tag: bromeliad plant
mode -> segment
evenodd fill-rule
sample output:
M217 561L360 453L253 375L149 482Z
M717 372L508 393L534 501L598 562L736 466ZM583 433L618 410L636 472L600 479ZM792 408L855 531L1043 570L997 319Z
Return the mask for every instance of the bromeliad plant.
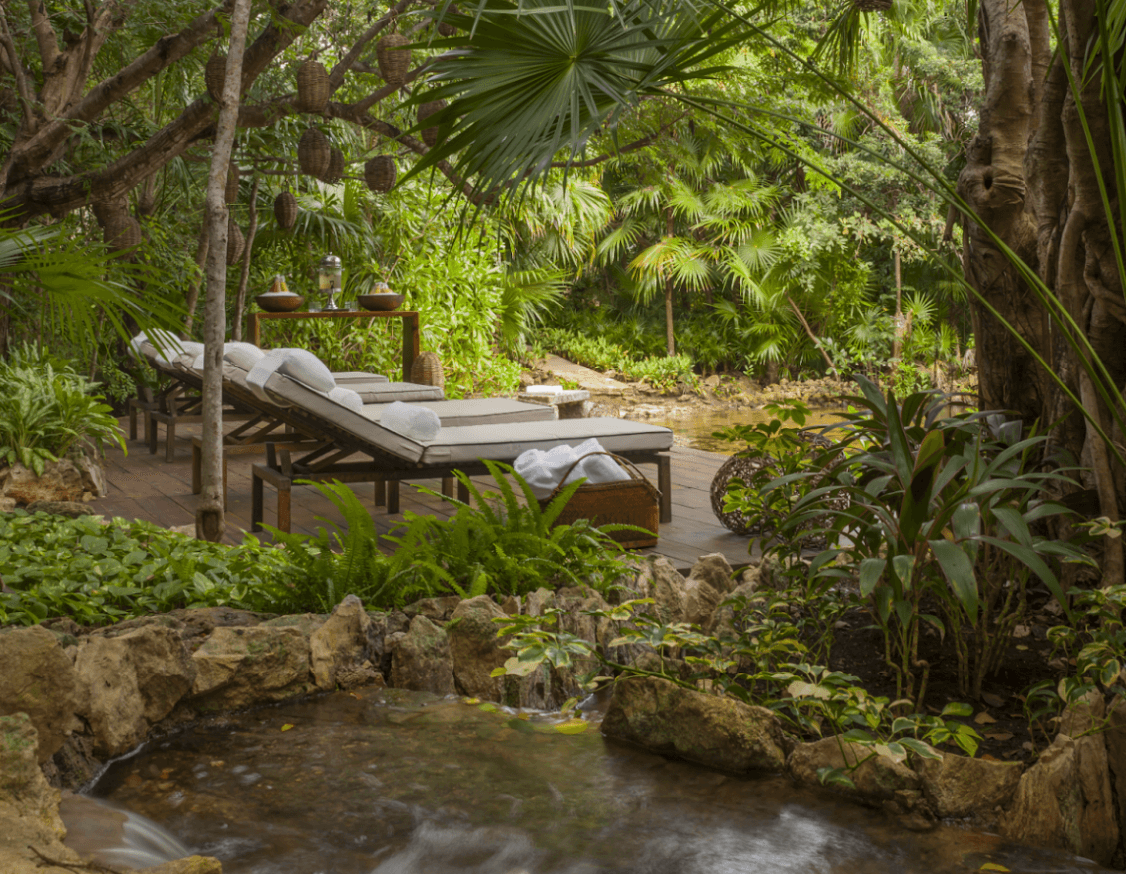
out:
M945 416L945 402L933 393L914 393L900 403L890 390L885 398L869 380L856 376L863 395L848 399L860 411L850 414L843 457L821 473L825 482L800 501L782 530L797 531L819 516L833 520L822 529L832 545L813 559L810 575L834 581L857 581L885 638L885 659L897 678L898 696L923 702L930 666L918 655L924 627L952 637L959 654L959 680L962 693L979 698L983 679L999 665L1014 627L1027 610L1026 589L1032 576L1041 581L1066 609L1066 599L1053 566L1060 561L1089 562L1074 542L1060 542L1038 532L1038 523L1069 511L1049 498L1053 489L1070 482L1062 468L1047 472L1037 468L1045 437L1037 434L1021 440L1012 423L1000 424L1000 417L979 413Z

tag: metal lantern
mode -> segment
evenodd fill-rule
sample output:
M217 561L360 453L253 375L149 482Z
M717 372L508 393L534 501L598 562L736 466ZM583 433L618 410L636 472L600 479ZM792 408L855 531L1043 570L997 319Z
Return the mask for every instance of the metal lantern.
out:
M336 311L341 308L335 303L335 295L341 290L342 262L340 258L329 253L318 264L319 284L320 292L327 292L329 297L328 302L323 308L324 311Z

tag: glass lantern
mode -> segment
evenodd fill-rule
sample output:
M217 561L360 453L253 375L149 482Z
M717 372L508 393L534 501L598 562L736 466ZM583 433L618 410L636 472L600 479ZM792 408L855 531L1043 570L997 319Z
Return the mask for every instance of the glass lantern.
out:
M323 307L323 311L336 311L341 310L335 300L335 296L341 290L342 262L340 258L329 253L319 262L318 269L320 291L328 293L328 303Z

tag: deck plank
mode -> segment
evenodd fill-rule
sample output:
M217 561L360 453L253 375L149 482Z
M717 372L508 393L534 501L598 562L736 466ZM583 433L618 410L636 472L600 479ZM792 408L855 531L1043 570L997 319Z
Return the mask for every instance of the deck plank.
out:
M193 524L197 497L191 494L191 437L199 433L198 425L178 428L174 461L165 463L163 447L153 456L141 440L128 443L127 454L115 447L107 450L105 462L108 495L93 502L90 509L105 515L145 519L168 527ZM718 523L710 507L710 488L715 472L728 456L675 445L671 452L673 522L661 526L658 546L640 552L667 556L678 569L686 570L700 555L722 552L734 567L748 564L748 538L733 534ZM250 525L250 464L263 462L264 453L228 457L227 543L238 543ZM292 531L310 534L327 524L316 517L340 520L333 504L310 487L294 487L292 505ZM401 510L449 518L452 506L402 483ZM374 487L360 483L354 488L362 503L372 511L378 532L385 534L404 518L402 514L389 515L381 508L374 508ZM267 523L276 519L276 494L267 486L264 500ZM428 478L412 483L440 491L440 479ZM484 491L494 485L489 477L474 477L474 483ZM643 468L647 476L655 476L650 465Z

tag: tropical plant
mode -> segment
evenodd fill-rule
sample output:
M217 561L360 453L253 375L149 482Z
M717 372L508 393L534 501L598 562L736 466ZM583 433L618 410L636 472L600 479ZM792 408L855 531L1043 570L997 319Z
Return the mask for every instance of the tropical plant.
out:
M125 450L124 438L110 408L95 392L97 386L75 372L69 363L56 361L35 346L25 346L14 351L9 361L0 361L0 460L10 466L19 463L41 476L47 461L55 461L72 452L100 449L107 439Z
M1019 439L1019 422L1003 423L997 414L970 413L946 417L946 400L925 392L909 395L900 405L892 390L884 397L870 380L857 376L862 395L847 399L856 407L840 440L844 454L814 473L822 482L799 501L781 533L792 534L819 519L831 545L814 559L810 573L831 580L855 580L863 597L868 598L885 641L885 661L896 676L899 695L923 702L930 667L918 654L922 632L927 625L950 637L959 653L959 682L963 693L980 698L983 679L998 667L1014 628L1027 609L1027 582L1034 574L1063 605L1067 603L1053 564L1090 561L1078 545L1037 533L1039 522L1069 512L1051 499L1055 490L1071 483L1064 468L1041 470L1039 455L1046 440L1042 434Z

